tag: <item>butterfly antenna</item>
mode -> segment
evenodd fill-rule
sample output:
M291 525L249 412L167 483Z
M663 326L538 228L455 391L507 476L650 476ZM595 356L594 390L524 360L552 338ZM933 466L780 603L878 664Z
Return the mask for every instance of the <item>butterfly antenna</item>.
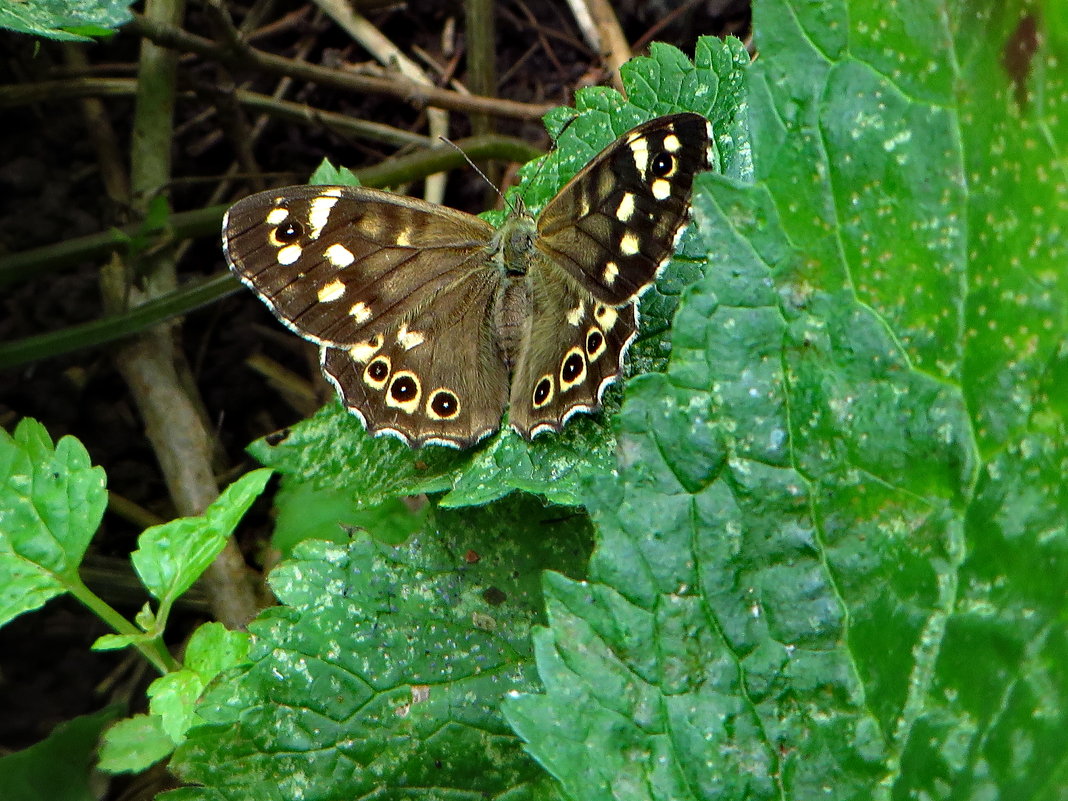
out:
M509 207L508 201L500 190L485 174L474 162L467 154L466 152L452 141L443 136L439 136L440 140L454 148L462 155L464 159L476 172L493 190L501 199L506 209Z

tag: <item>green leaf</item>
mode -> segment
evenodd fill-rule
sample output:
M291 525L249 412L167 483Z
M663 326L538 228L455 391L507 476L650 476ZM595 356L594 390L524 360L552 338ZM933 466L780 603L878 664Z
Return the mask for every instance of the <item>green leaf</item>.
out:
M139 548L130 555L136 571L148 590L163 604L169 605L187 590L211 563L222 549L227 539L249 507L262 492L271 474L270 470L251 471L229 486L200 516L177 519L145 530L139 538Z
M369 438L358 420L335 401L311 417L282 432L254 442L248 450L258 461L285 475L297 476L321 489L331 489L348 493L358 508L375 507L394 497L446 490L451 484L450 474L471 459L470 453L439 447L428 447L415 452L394 438Z
M139 772L145 770L153 764L167 757L174 750L174 743L162 728L161 718L154 715L138 715L119 721L107 730L100 752L99 769L111 773Z
M359 797L385 787L413 798L552 798L546 776L525 753L496 710L503 693L531 688L529 630L541 617L540 570L572 568L589 546L586 518L519 496L485 508L433 512L425 532L402 547L385 546L360 531L346 544L306 541L271 576L271 585L283 606L267 610L251 625L250 665L219 677L197 710L204 723L192 729L170 765L186 781L204 785L204 790L184 798L228 798ZM519 546L517 533L535 529L539 536Z
M90 715L81 716L61 724L44 740L21 751L9 754L0 759L0 797L8 801L94 801L99 797L93 786L91 764L101 732L107 724L119 714L118 706L112 706Z
M298 543L307 539L322 539L340 543L348 542L351 530L358 528L373 532L376 539L385 544L399 544L421 529L426 521L425 507L414 512L401 498L393 498L375 506L365 506L347 490L315 487L312 483L301 481L299 475L285 476L275 499L277 514L272 544L287 556Z
M307 182L312 185L327 185L360 186L359 179L346 167L335 167L329 160L324 158Z
M19 423L13 436L0 429L0 625L25 612L38 608L50 599L79 585L77 570L88 544L100 523L107 501L103 468L92 466L85 448L73 437L63 437L55 447L43 426L29 418Z
M186 664L183 668L166 674L153 681L148 688L150 714L136 716L119 722L109 737L104 754L106 769L111 772L139 771L170 754L174 747L184 742L187 730L197 721L196 705L205 687L223 671L243 665L248 662L249 638L245 632L230 632L220 623L207 623L198 628L190 638L186 648ZM135 741L142 736L146 737L145 747L139 747ZM165 749L159 734L165 735L169 739Z
M537 663L546 693L510 699L504 712L535 756L575 799L1055 799L1067 788L1068 603L1062 580L1068 566L1068 415L1063 390L1068 373L1068 251L1064 158L1056 143L1068 140L1068 103L1063 48L1054 52L1038 18L1017 2L953 6L906 1L892 15L876 5L768 1L754 7L760 54L748 81L753 177L705 175L698 182L694 209L710 262L706 277L685 293L674 323L669 371L630 382L621 420L619 477L591 480L586 503L600 533L587 584L551 575L545 580L550 626L535 636Z
M27 34L60 40L87 41L94 36L107 36L113 34L113 30L131 19L128 0L0 0L0 27Z

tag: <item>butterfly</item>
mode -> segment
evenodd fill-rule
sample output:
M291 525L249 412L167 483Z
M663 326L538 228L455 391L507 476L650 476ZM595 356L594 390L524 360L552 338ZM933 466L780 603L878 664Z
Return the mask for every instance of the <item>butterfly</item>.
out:
M298 186L264 191L238 201L223 221L223 250L231 270L294 332L320 346L321 368L345 405L373 435L390 434L415 447L433 443L465 449L498 430L507 409L509 426L526 438L561 429L574 414L598 410L606 387L620 375L625 355L638 330L637 301L672 255L687 219L694 175L710 167L711 125L697 113L678 113L641 123L601 151L535 217L518 201L500 227L458 210L370 188L337 186Z

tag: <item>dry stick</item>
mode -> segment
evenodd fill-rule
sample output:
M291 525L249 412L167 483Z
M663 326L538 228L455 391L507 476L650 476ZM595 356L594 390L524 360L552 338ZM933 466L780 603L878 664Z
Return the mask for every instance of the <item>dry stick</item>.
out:
M101 168L101 175L108 197L116 207L121 207L130 201L129 178L123 166L123 160L115 131L104 105L98 98L86 97L81 100L82 111L86 126ZM88 65L83 46L72 43L64 43L63 52L68 65L80 69L86 69Z
M523 119L538 119L555 107L549 104L532 104L468 95L435 87L422 86L406 79L369 76L291 60L251 48L239 53L234 53L205 38L191 34L174 25L160 23L135 13L128 27L151 41L164 47L193 52L208 58L236 64L249 64L269 73L283 75L352 91L396 97L418 108L431 105L467 113L483 112L496 116Z
M610 70L612 84L621 92L625 91L621 79L620 68L631 56L631 50L616 16L608 0L567 0L589 43L601 54Z
M174 340L174 326L168 325L148 331L116 350L115 361L135 398L175 506L181 515L198 515L218 496L211 466L211 435L181 379L177 359L181 357ZM170 161L177 54L144 40L140 56L138 101L136 105L131 157L131 181L134 202L143 214L152 199L168 185L171 173ZM232 539L202 578L216 617L231 629L244 626L258 608L245 562ZM143 258L138 266L146 268L143 297L149 299L176 288L176 277L172 251L165 248ZM124 306L130 282L114 264L102 271L102 288L111 309ZM182 0L147 0L145 20L171 28L182 18Z
M433 87L433 83L419 67L365 18L353 11L349 4L340 0L315 0L316 5L368 51L382 64L397 71L405 77L422 86ZM428 133L431 139L448 136L449 119L446 111L439 108L427 108ZM440 174L427 177L424 183L424 200L440 204L444 198L445 186L445 175Z

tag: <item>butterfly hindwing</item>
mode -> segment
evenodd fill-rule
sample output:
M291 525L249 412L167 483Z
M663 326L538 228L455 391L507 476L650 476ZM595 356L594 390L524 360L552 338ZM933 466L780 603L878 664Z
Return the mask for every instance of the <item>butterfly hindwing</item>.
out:
M395 332L380 333L347 349L323 346L320 357L324 373L334 385L346 407L358 415L372 434L389 433L415 446L433 443L466 448L499 428L508 397L508 371L498 351L486 312L495 297L500 280L496 274L475 273L459 280L420 313L411 315Z
M694 174L710 168L710 126L704 117L689 112L656 118L629 131L606 148L562 188L541 213L538 222L538 247L598 299L615 307L636 299L655 279L658 271L674 252L678 234L687 219Z
M599 406L605 389L620 373L623 357L637 331L636 307L633 303L614 308L596 299L560 269L543 260L531 269L540 276L530 284L533 292L528 335L513 373L508 419L512 428L529 438L546 431L559 431L574 413L595 411Z

